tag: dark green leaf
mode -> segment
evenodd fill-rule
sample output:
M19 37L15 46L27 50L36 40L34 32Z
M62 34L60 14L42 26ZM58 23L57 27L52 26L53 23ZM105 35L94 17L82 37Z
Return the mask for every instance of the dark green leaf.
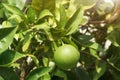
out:
M114 79L115 80L119 80L120 78L120 71L116 71L118 70L112 68L111 71L110 71Z
M66 72L67 76L67 80L91 80L87 72L88 71L84 71L86 70L80 67L76 68L75 70L69 71Z
M96 65L96 69L93 76L93 80L98 80L105 72L107 68L106 63L102 62L97 62Z
M9 66L13 63L19 59L23 57L25 57L25 55L19 53L14 51L8 50L4 51L0 56L0 66Z
M107 39L108 39L116 46L120 46L120 29L116 28L118 29L116 29L109 34L111 35L108 35Z
M13 38L16 32L17 28L18 27L11 27L9 28L4 28L0 29L0 54L7 49L12 42L13 40Z
M4 9L0 7L0 18L3 18L4 16ZM0 5L1 5L1 4L0 3Z
M119 61L120 63L120 56L119 58L120 54L120 47L117 47L113 45L111 45L108 50L107 53L108 60L107 58L107 60L110 65L117 70L120 71L120 66Z
M51 71L51 68L49 67L42 67L44 68L39 68L34 70L27 76L25 80L40 80L38 79L45 75Z
M94 37L91 35L85 35L75 34L74 36L76 37L81 44L82 45L87 45L91 44L91 41L90 40Z
M3 79L4 80L19 80L19 78L17 74L10 68L8 68L0 67L0 75ZM0 78L0 80L1 80L1 79Z
M75 73L79 78L79 80L91 80L87 71L81 67L79 67L75 69Z

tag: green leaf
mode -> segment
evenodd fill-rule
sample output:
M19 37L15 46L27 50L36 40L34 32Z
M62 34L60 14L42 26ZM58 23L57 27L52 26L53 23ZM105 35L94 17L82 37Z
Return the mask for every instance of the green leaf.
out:
M93 80L98 80L105 72L107 68L106 63L102 62L97 62L96 65L96 71L95 69Z
M54 75L60 77L65 79L63 80L67 80L67 75L64 71L57 69L54 74Z
M65 27L66 31L66 35L69 35L73 33L77 30L78 30L78 27L80 23L82 20L84 11L82 5L73 15L69 20L66 25Z
M17 29L17 27L10 27L8 28L1 28L0 31L0 54L2 54L2 52L6 50L10 45L12 42Z
M64 28L67 22L67 18L64 6L61 5L60 8L60 21L58 23L58 27L60 28Z
M13 63L19 59L23 57L25 57L25 55L19 53L14 51L8 50L4 51L0 56L0 66L9 66Z
M34 70L28 75L27 76L25 80L40 80L38 79L45 75L49 73L51 70L51 68L49 67L42 67L44 68L39 68Z
M12 5L7 5L9 4L2 3L3 6L10 12L17 15L21 16L22 18L26 18L25 17L22 11L18 8Z
M31 7L29 7L27 13L27 18L29 22L30 23L34 23L35 22L35 18L36 14L34 9Z
M13 69L10 68L0 67L0 75L3 78L2 80L19 80L19 78L18 75L13 71ZM1 79L0 79L1 80Z
M48 66L48 62L49 62L48 58L44 57L43 58L43 63L46 68Z
M97 51L93 49L90 49L90 53L91 55L99 60L101 60L97 53Z
M107 39L108 39L116 46L120 46L120 29L116 28L118 29L113 30L110 34L111 35L108 35Z
M45 75L38 79L41 80L51 80L51 76L49 74L45 74Z
M91 43L93 44L88 45L88 47L98 51L100 51L104 53L104 50L101 45L95 42Z

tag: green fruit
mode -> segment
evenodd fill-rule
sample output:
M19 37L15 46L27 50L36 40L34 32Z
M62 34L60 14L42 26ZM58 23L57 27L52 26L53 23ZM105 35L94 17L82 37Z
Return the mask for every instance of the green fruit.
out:
M79 61L80 55L79 51L73 46L72 45L64 44L64 45L57 48L54 54L54 59L57 66L62 69L66 70L71 69L75 67L76 67L77 62Z

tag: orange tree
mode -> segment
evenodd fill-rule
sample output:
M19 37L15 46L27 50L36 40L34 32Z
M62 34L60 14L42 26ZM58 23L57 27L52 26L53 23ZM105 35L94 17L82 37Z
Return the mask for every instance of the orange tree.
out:
M0 80L119 80L120 78L120 63L119 65L120 57L120 24L119 20L120 10L120 4L119 0L1 0L0 3Z

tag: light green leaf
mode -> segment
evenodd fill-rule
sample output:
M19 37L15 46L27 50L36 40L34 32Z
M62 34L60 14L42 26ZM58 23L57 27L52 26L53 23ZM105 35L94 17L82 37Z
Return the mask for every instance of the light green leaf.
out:
M49 62L48 58L44 57L43 58L43 63L46 68L48 65L48 60Z
M85 9L88 9L94 6L98 0L74 0L74 2L77 6L78 7L81 5L83 5Z
M9 4L2 3L3 6L10 12L17 15L21 16L22 18L26 18L25 17L22 11L18 8L12 5L7 5Z
M0 67L0 76L3 78L1 79L0 80L19 80L19 78L17 74L10 68Z
M25 55L19 53L14 51L8 50L4 51L0 56L0 66L7 66L7 67L11 65L13 63L19 59L23 57L25 57Z
M93 49L90 49L90 53L91 55L99 60L101 60L99 56L98 55L97 51Z
M87 16L83 16L83 18L81 22L81 25L84 25L88 23L89 18Z
M12 5L16 6L17 7L22 10L25 6L25 4L26 0L3 0L2 2Z
M49 10L45 9L44 10L40 12L38 20L43 18L47 16L53 16L53 15Z
M2 76L0 76L0 80L4 80Z
M66 35L69 35L73 33L78 30L78 27L81 21L82 21L84 10L82 6L80 6L82 7L78 9L69 20L67 23L65 27L66 31Z
M8 19L8 20L12 25L13 26L17 26L23 21L21 17L18 15L15 14L11 15Z
M8 28L1 28L0 31L0 54L2 54L2 52L6 50L10 45L12 42L17 29L17 27L10 27Z
M8 21L4 21L2 24L2 26L3 28L8 27L12 27L12 24Z
M91 44L88 46L88 47L98 51L104 52L104 51L101 45L95 42Z
M36 25L33 26L32 29L38 29L39 30L40 29L45 30L49 30L50 29L50 25L49 27L48 23L44 22L44 23Z
M25 51L28 49L32 38L31 34L26 34L26 36L24 38L22 50Z
M40 80L38 79L45 75L49 73L51 70L51 68L49 67L42 67L44 68L39 68L34 70L28 75L27 76L25 80Z

